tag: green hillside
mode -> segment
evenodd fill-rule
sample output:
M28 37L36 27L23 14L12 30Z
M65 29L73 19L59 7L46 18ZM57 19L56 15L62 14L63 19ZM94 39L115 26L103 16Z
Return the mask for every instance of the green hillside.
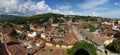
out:
M65 15L52 13L44 13L46 14L41 14L28 17L17 18L5 19L1 19L0 22L6 22L20 24L33 23L34 23L38 24L49 23L50 18L54 19L53 20L53 23L58 23L62 22L60 23L65 22L65 19L67 21L71 19L72 19L73 22L75 22L79 20L86 21L90 21L94 22L97 21L97 18L101 18L99 19L103 21L107 21L111 20L108 18L104 19L106 18L99 17L85 16L69 15ZM59 19L62 17L64 19Z

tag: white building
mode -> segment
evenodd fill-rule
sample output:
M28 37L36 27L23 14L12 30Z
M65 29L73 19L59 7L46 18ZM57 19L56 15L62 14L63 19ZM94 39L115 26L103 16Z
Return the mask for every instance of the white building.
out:
M115 30L116 30L120 31L120 26L118 25L113 25L112 29Z
M28 37L32 37L32 38L36 36L38 34L35 32L31 32L33 33L28 33Z
M17 31L16 29L17 33L22 34L22 31L18 30Z
M103 24L108 25L113 25L113 23L111 23L104 21L106 22L101 23Z
M41 33L41 38L45 39L46 37L44 33Z
M120 20L119 19L118 24L120 24Z
M113 26L112 28L113 30L117 30L120 31L120 26Z
M59 26L59 24L51 24L51 26L55 26L53 27Z

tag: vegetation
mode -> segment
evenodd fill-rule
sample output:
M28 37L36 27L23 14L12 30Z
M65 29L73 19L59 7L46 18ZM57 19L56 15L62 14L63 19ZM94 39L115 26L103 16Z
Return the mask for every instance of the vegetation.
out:
M96 51L96 47L95 49L94 45L91 44L84 41L79 41L81 42L78 42L72 47L70 51L70 55L76 55L77 52L83 50L85 51L79 53L79 54L82 53L86 52L87 53L90 55L97 55Z
M75 22L79 20L86 21L90 21L94 22L98 21L97 18L102 18L99 20L105 21L109 21L110 19L109 18L105 19L101 17L97 17L87 16L81 16L73 15L69 15L65 16L61 14L47 13L43 14L41 14L33 16L27 17L22 17L16 18L18 17L14 18L16 17L13 18L5 19L0 20L0 22L5 22L5 21L10 23L23 24L31 23L40 24L47 23L45 22L49 23L49 19L52 18L53 19L53 23L57 23L60 22L61 23L65 21L63 19L59 19L62 17L67 20L72 19L73 22Z
M89 25L84 26L84 29L89 29L91 31L89 32L94 32L98 29L100 28L98 27L96 27L89 24Z
M113 42L106 47L107 48L113 52L118 53L120 53L120 38L116 39L114 39Z
M118 24L119 19L116 19L114 23L117 24Z
M31 23L42 24L49 21L49 18L53 18L54 19L53 22L56 22L54 23L61 21L61 22L64 21L58 18L63 17L63 15L59 14L49 13L45 13L47 14L42 14L28 17L14 18L3 20L5 19L2 20L3 22L6 21L10 23L23 24Z
M65 30L61 29L59 29L58 32L61 33L66 33Z
M112 33L108 33L107 36L112 36L114 34Z
M106 28L102 28L101 26L100 30L103 32L105 29Z
M29 25L25 24L27 25L23 25L25 26L20 29L22 30L30 31L30 29Z
M21 35L17 38L21 39L25 39L26 36L23 34L19 34Z
M18 34L16 30L14 29L13 28L10 34L12 36L17 36Z
M117 32L114 36L114 38L120 38L120 32Z

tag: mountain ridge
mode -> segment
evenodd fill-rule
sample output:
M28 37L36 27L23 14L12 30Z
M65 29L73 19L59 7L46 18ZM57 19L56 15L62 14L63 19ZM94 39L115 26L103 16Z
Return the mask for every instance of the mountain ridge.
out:
M0 14L0 15L0 19L6 19L17 18L24 18L21 16L12 15Z

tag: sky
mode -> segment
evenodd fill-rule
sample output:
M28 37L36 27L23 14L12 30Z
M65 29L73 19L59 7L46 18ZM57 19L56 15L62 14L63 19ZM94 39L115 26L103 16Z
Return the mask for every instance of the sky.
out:
M75 15L94 16L106 17L111 18L120 18L120 0L0 0L0 14L14 15L23 16L30 16L39 14L48 13L57 13L67 15Z

